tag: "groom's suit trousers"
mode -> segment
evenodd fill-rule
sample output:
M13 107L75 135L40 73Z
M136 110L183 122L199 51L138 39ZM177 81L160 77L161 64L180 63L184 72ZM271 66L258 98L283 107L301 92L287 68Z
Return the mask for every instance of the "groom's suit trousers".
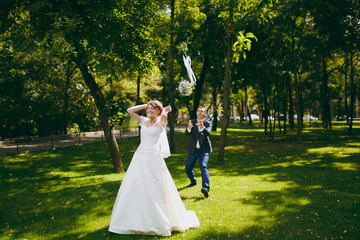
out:
M189 153L187 157L185 169L188 176L192 184L196 184L197 182L193 169L194 169L197 158L199 158L199 163L201 172L202 180L202 188L206 189L208 191L210 190L209 173L207 166L209 158L209 153L204 153L199 150L198 150L193 154Z

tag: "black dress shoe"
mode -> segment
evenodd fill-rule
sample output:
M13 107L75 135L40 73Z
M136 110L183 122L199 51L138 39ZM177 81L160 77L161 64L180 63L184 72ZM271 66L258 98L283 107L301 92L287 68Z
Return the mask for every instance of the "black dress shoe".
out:
M185 187L187 188L192 187L197 185L197 183L191 183L187 186Z
M203 188L201 188L201 192L204 194L205 198L208 198L209 194L207 190Z

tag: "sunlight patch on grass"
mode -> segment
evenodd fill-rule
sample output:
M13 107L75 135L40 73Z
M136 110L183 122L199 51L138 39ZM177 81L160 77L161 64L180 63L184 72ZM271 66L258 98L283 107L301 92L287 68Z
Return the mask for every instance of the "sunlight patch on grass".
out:
M311 200L304 196L298 197L287 193L293 189L299 189L303 188L293 181L281 181L277 179L277 172L271 174L253 175L226 177L216 175L211 178L214 189L210 192L211 196L204 204L211 206L211 213L213 217L208 217L200 219L203 229L206 225L205 233L207 231L213 234L224 234L225 236L235 234L238 232L244 232L249 234L249 236L255 233L248 230L254 228L262 229L266 232L272 229L279 224L279 219L273 216L284 216L290 214L296 214L298 210L311 204ZM193 209L201 216L206 216L206 212ZM256 234L262 234L260 231Z
M323 154L321 155L330 154L334 156L334 157L341 158L348 157L352 155L350 154L360 154L360 148L346 147L323 147L321 148L316 148L308 149L307 153L318 154Z
M247 128L249 129L243 128L232 128L230 132L245 132L250 133L259 132L263 133L264 131L264 129L260 128L255 129L253 128Z
M67 171L65 172L51 172L47 174L48 177L57 176L55 177L69 178L73 178L85 176L84 173L76 171Z
M269 169L275 167L282 167L284 168L292 166L303 166L310 165L315 163L322 162L322 160L306 160L290 161L290 160L286 162L274 163L276 164L266 165L253 168L256 169ZM286 157L289 158L291 157Z
M229 146L225 147L226 152L227 150L236 151L241 151L245 150L245 146L243 145L238 145L234 146Z
M315 129L313 128L305 128L307 129L303 129L302 133L304 134L309 133L313 132L311 131Z
M125 173L116 173L112 174L105 174L92 176L88 176L75 179L71 179L70 183L75 183L79 186L89 186L93 185L95 186L99 184L100 183L102 183L107 182L105 183L114 182L119 182L119 185L125 174Z
M336 168L340 170L349 171L347 170L356 171L360 169L360 164L354 163L349 163L333 162L335 163L331 163L330 166Z
M360 142L355 142L357 143L352 142L351 143L347 143L348 146L353 147L359 147L360 149Z
M295 166L303 166L310 165L315 163L322 162L322 160L300 160L292 162L291 166L292 165Z
M303 206L311 204L311 201L307 198L301 198L303 199L298 199L298 203L297 204L301 206Z
M102 174L91 176L86 175L76 174L77 172L68 171L66 172L55 172L57 173L52 172L50 176L59 178L61 180L63 178L68 180L63 180L63 184L57 184L59 185L53 184L53 186L49 180L48 186L38 190L39 193L46 193L50 191L54 192L63 189L70 187L77 187L75 188L86 187L97 186L98 184L105 183L118 182L120 187L121 180L124 178L125 173Z
M6 156L0 158L3 162L20 163L24 162L27 163L33 161L43 160L45 158L56 158L60 155L53 152L43 152L35 153L37 152L31 153L27 152L23 152L16 155L12 155Z
M306 187L306 189L311 190L318 189L322 189L322 186L318 185L314 185Z

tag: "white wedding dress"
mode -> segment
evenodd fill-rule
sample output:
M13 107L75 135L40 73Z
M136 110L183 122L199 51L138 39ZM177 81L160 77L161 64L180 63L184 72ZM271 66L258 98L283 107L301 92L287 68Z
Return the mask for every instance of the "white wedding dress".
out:
M149 235L170 236L172 231L178 231L183 232L190 228L196 228L200 226L199 220L194 212L186 210L166 165L164 158L170 155L165 129L159 121L156 125L148 127L143 124L150 119L141 116L141 141L134 155L122 182L115 202L110 220L109 231L120 234L140 234Z

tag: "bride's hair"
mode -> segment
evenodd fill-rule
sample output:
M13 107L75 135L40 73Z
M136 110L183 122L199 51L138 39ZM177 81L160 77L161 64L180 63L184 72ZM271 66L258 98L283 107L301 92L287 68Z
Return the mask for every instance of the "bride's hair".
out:
M146 109L150 106L151 106L156 109L160 111L159 115L161 114L163 109L163 105L157 100L152 100L148 102L146 108Z

